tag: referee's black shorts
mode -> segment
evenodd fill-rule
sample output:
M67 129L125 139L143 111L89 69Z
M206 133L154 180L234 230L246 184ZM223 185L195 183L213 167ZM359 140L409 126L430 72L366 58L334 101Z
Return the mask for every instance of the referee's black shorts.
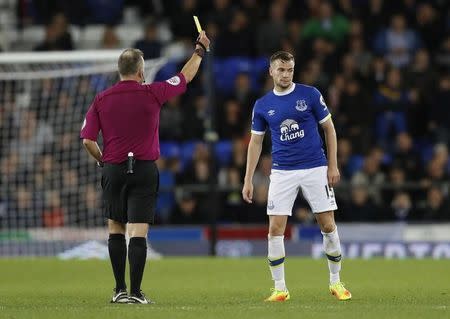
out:
M159 175L157 167L154 161L146 161L136 160L134 165L133 174L127 174L127 162L116 164L111 164L105 163L102 172L102 179L101 183L103 191L103 195L104 209L103 213L106 218L122 223L146 223L153 224L156 206L157 194L159 187Z

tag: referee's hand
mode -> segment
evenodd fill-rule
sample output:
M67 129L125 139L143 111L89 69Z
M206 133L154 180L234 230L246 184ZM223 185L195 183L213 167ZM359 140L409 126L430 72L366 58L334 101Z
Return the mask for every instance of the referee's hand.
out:
M242 189L242 194L244 201L248 203L252 203L253 193L253 185L251 182L247 183L249 182L245 183L244 182L243 191Z
M208 50L209 49L210 41L208 37L206 35L205 31L201 31L201 32L198 37L197 40L199 42ZM196 48L203 48L198 44L197 43Z

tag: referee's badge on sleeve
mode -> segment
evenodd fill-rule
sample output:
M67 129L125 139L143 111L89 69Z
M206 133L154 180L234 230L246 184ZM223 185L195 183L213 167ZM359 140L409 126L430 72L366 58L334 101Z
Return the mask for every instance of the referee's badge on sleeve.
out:
M178 86L176 85L180 84L181 80L179 77L180 76L175 76L167 80L166 81L166 82L174 86Z

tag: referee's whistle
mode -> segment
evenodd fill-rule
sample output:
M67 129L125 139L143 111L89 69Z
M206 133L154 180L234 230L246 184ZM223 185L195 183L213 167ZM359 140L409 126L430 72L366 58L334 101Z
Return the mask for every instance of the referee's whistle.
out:
M127 170L127 174L133 174L134 157L134 154L131 152L128 153Z

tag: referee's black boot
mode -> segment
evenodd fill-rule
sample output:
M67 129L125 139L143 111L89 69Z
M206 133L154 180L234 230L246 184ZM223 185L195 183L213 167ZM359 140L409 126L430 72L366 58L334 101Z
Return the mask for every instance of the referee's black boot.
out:
M121 289L118 291L115 290L117 289L113 289L113 295L110 302L113 303L128 303L128 295L126 290L125 289Z
M128 303L131 304L153 304L154 302L147 298L141 290L139 294L134 293L130 293L130 294L128 297Z

